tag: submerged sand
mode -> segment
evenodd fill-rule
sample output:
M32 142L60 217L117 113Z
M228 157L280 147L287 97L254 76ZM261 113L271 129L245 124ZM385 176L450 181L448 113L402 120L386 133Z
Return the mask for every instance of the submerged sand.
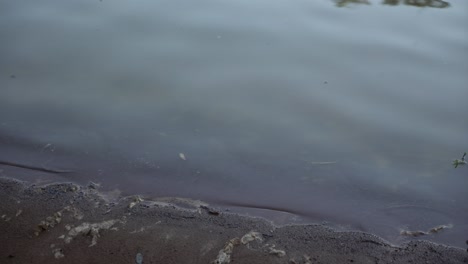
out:
M147 201L137 196L120 197L99 191L99 185L80 186L70 183L59 183L40 186L30 184L9 178L0 178L0 230L2 234L2 244L0 248L0 263L166 263L380 263L468 263L468 252L462 249L439 245L424 241L415 241L399 246L392 245L374 235L358 232L340 232L321 225L300 225L279 227L263 219L237 215L213 207L200 201L170 198Z

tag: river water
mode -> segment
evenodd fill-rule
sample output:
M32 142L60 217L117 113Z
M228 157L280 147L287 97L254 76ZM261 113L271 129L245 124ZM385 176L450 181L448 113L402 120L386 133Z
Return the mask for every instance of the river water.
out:
M464 0L442 1L405 1L255 0L199 0L137 0L36 1L0 0L0 175L17 177L39 183L54 181L99 182L108 190L119 189L124 195L139 194L148 197L174 196L205 200L238 212L267 216L282 223L301 222L323 222L339 228L371 232L397 244L412 239L399 234L403 230L427 230L439 225L449 225L453 227L420 238L463 248L468 232L468 166L453 168L450 163L468 150L468 2ZM272 212L289 212L288 216L278 216Z

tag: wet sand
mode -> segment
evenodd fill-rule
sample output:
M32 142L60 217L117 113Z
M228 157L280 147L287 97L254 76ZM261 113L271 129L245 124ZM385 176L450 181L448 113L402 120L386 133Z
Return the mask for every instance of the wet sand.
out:
M2 234L2 245L0 249L0 263L7 263L278 263L468 263L468 253L463 249L443 246L423 241L415 241L399 246L392 245L374 235L357 232L341 232L319 225L276 226L263 219L237 215L201 202L177 198L163 198L149 202L137 196L119 197L119 193L101 192L97 184L82 186L70 183L58 183L40 186L30 184L9 178L0 178L0 230Z

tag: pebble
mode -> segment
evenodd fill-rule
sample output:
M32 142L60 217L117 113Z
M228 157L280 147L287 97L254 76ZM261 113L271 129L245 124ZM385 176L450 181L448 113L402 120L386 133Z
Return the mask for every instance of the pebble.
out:
M136 264L142 264L143 262L143 255L141 253L137 253L135 260Z

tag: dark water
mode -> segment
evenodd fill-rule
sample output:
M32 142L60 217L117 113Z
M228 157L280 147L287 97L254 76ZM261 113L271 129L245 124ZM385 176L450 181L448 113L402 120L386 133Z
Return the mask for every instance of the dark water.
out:
M450 162L468 150L468 1L368 1L196 1L188 0L154 1L32 1L0 0L0 161L17 164L23 167L0 164L0 175L20 177L37 182L56 180L84 183L90 180L101 183L109 189L119 189L125 194L142 194L147 197L176 196L201 199L243 211L262 208L293 213L303 221L328 222L341 227L375 233L397 244L409 238L400 236L401 229L424 230L443 224L452 224L453 228L423 238L436 242L463 247L468 235L468 167L452 168Z

